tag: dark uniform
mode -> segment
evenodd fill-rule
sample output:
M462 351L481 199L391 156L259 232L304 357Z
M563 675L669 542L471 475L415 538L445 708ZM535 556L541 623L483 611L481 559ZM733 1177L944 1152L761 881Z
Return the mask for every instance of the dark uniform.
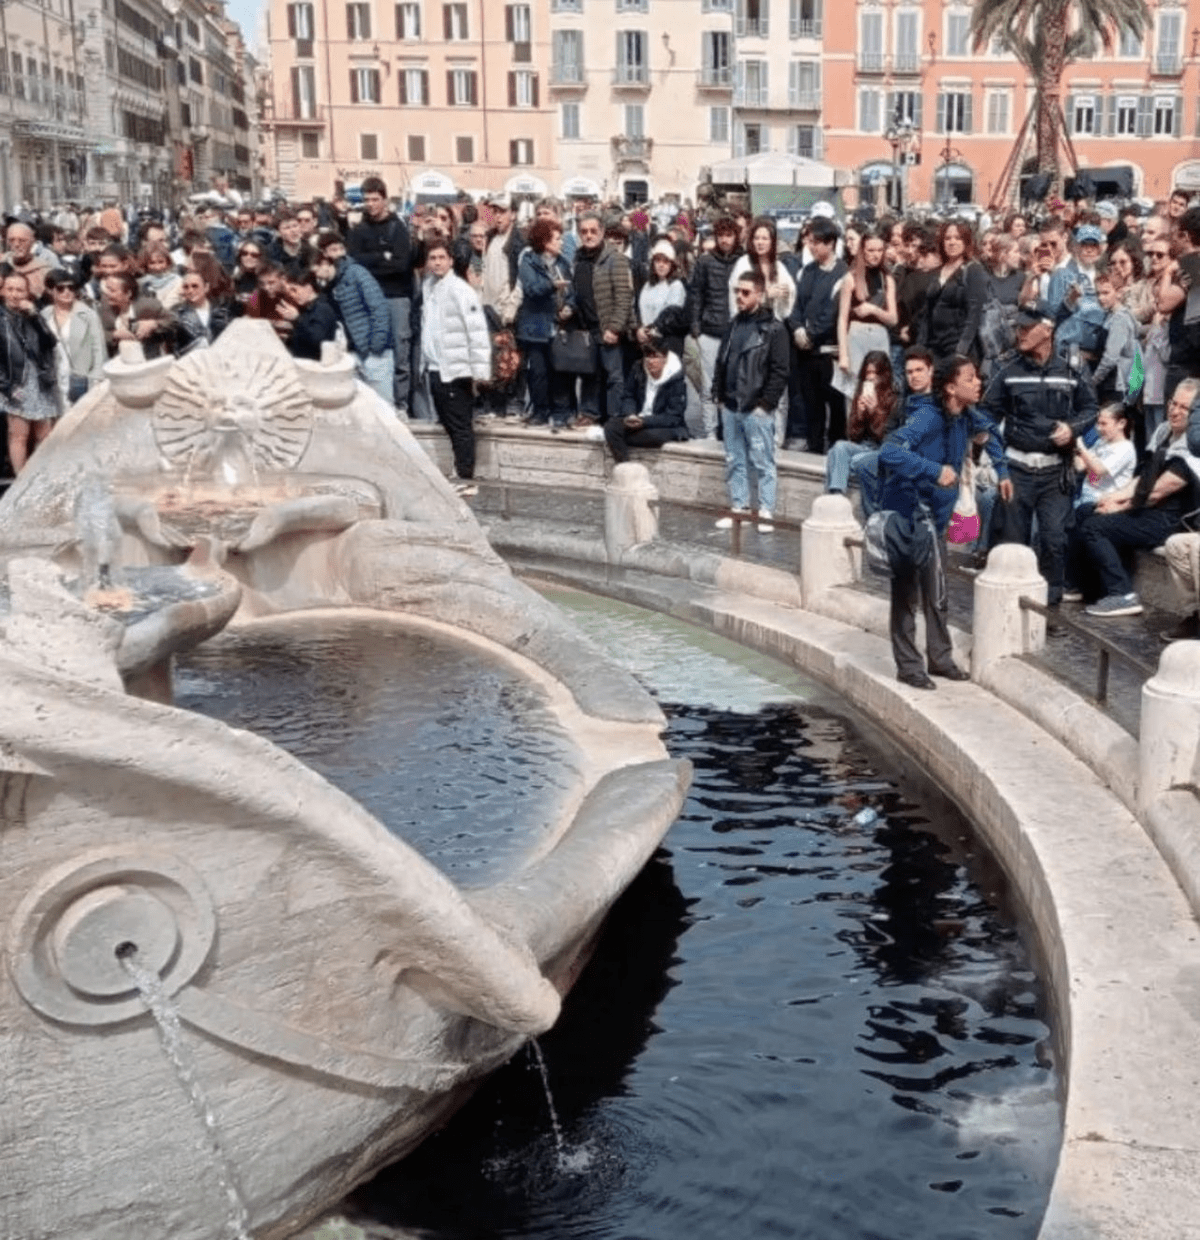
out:
M1058 447L1051 438L1056 422L1066 423L1076 437L1085 434L1097 417L1097 401L1089 378L1052 353L1043 365L1027 355L1019 353L996 372L988 387L981 409L994 424L1003 424L1003 443L1015 495L1003 508L1004 526L1001 541L1029 545L1033 518L1037 514L1039 534L1039 570L1048 582L1048 604L1060 603L1063 589L1066 544L1073 499L1072 446Z

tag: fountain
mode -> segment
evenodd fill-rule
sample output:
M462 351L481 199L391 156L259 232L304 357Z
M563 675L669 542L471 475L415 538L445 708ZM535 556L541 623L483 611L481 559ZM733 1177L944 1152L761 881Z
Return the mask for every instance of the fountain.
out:
M318 364L291 360L265 325L240 321L210 350L146 363L127 345L102 384L69 413L0 505L0 559L7 573L0 666L6 710L0 728L0 830L7 986L0 994L0 1040L7 1068L0 1234L34 1240L144 1236L207 1240L224 1235L285 1236L446 1120L487 1073L552 1024L614 901L639 871L677 815L690 765L666 758L656 703L551 606L513 578L466 509L385 404L354 380L352 361L333 351ZM365 614L452 643L454 656L500 663L538 695L564 737L560 795L527 829L521 854L486 883L460 887L345 793L268 741L172 706L172 657L232 627L240 632L284 618L307 627Z

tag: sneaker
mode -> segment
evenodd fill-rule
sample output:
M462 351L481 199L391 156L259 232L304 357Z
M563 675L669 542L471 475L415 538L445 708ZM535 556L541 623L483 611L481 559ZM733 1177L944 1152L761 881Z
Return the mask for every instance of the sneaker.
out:
M1121 595L1116 594L1107 596L1086 608L1086 614L1101 618L1107 618L1140 615L1143 611L1143 607L1136 593L1129 593Z
M728 530L732 528L734 524L734 518L731 516L726 516L718 519L715 523L715 528L721 530ZM740 514L746 514L749 510L743 507L735 507L730 511Z
M470 498L478 495L478 485L472 480L461 480L455 484L455 490L458 496L462 498Z
M1074 603L1083 601L1083 594L1081 590L1073 587L1064 588L1060 601Z
M807 439L799 438L790 438L784 441L783 448L786 451L791 451L807 453L808 449Z
M774 532L773 516L770 510L760 509L758 513L758 519L757 528L758 532L767 533Z
M1160 640L1166 643L1182 640L1195 640L1200 639L1200 613L1194 613L1184 618L1176 625L1160 632Z

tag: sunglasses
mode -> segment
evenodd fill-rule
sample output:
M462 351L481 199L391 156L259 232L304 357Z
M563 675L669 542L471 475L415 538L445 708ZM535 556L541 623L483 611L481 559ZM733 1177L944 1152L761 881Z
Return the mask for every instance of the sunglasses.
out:
M1165 258L1169 257L1169 251L1156 251L1147 251L1147 256L1152 259L1159 258Z

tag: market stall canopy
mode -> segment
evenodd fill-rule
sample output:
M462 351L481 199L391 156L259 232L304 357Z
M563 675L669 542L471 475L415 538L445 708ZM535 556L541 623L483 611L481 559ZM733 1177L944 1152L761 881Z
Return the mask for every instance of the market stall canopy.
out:
M435 170L429 170L416 175L410 183L410 193L415 202L421 204L454 202L458 195L457 187L451 178L444 174Z
M769 152L764 152L715 164L711 167L711 180L714 185L731 186L786 186L809 188L831 189L835 187L835 169L830 165L806 157Z

